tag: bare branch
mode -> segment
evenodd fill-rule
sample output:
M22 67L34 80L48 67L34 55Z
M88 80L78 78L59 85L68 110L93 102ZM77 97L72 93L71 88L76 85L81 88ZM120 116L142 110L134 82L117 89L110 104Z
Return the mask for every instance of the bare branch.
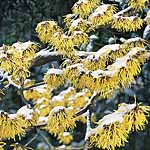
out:
M43 80L42 82L36 83L33 85L23 88L23 90L28 90L41 85L44 85L45 83Z
M40 66L46 64L50 62L55 61L63 60L63 54L56 52L43 49L44 50L42 50L37 53L36 54L35 58L31 63L31 67ZM77 54L80 58L84 58L88 56L89 55L96 53L94 52L78 51Z

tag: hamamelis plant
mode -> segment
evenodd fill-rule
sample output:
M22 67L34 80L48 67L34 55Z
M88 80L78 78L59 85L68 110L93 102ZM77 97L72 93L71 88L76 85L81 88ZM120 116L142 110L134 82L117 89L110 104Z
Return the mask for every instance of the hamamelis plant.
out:
M38 37L42 44L47 44L49 48L41 49L39 43L29 41L25 42L18 42L11 45L3 45L0 49L0 74L2 78L0 81L3 86L0 90L2 100L7 93L5 91L13 86L16 90L24 106L20 107L16 112L10 113L11 112L0 111L0 149L4 149L10 139L14 141L10 146L15 150L24 150L33 149L29 146L32 141L36 140L39 135L47 142L49 149L56 149L49 141L56 140L63 146L63 149L74 149L72 142L75 136L74 133L79 124L86 124L86 129L84 141L81 145L81 149L87 150L89 147L107 150L114 150L119 147L125 146L129 139L130 133L144 130L145 126L148 122L150 113L150 106L148 106L136 101L131 104L124 103L118 104L118 109L108 115L102 116L99 112L99 106L95 106L101 99L111 99L115 92L130 86L141 71L141 66L148 60L150 55L148 51L149 43L147 40L139 36L121 40L114 43L108 44L100 47L100 49L93 52L86 51L86 47L90 42L90 35L100 29L118 32L118 35L131 32L135 32L143 27L144 21L149 27L149 12L145 19L136 14L143 9L147 7L148 0L128 0L128 7L120 11L116 4L104 3L99 0L80 0L72 6L72 13L64 16L64 27L59 26L59 24L53 20L43 21L37 24L36 29ZM59 62L59 66L46 68L47 71L42 75L42 81L40 82L31 68L38 66L45 68L44 64L50 63L55 60ZM32 128L36 130L35 136L25 144L21 142L22 138L32 131ZM54 139L48 140L43 132L49 133Z

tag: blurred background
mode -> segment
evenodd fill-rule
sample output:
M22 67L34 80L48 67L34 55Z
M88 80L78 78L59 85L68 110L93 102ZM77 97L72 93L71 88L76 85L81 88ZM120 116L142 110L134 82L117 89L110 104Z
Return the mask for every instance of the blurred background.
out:
M40 42L35 31L36 24L42 21L51 19L57 21L60 26L64 26L63 20L63 16L71 12L71 8L77 0L0 0L0 47L3 44L11 44L15 42L20 41L24 42L28 40ZM141 74L137 77L135 82L131 86L130 88L127 88L121 91L116 92L112 99L105 100L101 100L97 102L98 112L98 118L100 118L116 109L118 104L123 102L130 103L134 103L134 96L136 96L138 102L141 102L147 105L150 105L150 63L148 62L142 66L142 70ZM88 45L84 50L89 51L96 51L103 46L107 44L119 43L121 37L126 39L138 36L142 37L143 31L145 28L145 24L141 30L133 33L120 33L115 30L111 28L106 30L100 29L90 34L90 41ZM143 132L137 132L130 135L129 141L125 147L117 149L120 150L150 150L150 124L148 124L146 128ZM17 90L12 87L8 89L7 93L0 102L0 109L11 113L18 109L22 104L17 96ZM85 130L86 126L80 123L79 123L75 131L73 144L82 143L85 134ZM36 150L48 150L45 140L44 142L39 136L35 141L30 144L31 147ZM44 66L32 68L32 74L31 78L35 78L39 81L42 77L44 72L48 65L44 65ZM106 0L106 3L116 4L119 10L126 7L126 0ZM58 146L59 144L52 135L42 131L42 132L53 145ZM22 139L21 144L27 143L27 142L34 134L34 129L28 133L26 137ZM143 18L146 16L147 8L143 11L138 14ZM55 65L58 65L62 62L51 62ZM12 144L12 141L8 141L8 143ZM48 64L49 67L53 64ZM11 149L6 147L6 149L10 150Z

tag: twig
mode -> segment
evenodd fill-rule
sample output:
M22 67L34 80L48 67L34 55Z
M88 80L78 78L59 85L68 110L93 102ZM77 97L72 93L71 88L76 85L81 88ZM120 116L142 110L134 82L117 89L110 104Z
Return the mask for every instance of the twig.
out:
M36 127L43 127L47 125L47 123L43 123L34 125Z
M19 89L22 102L26 105L28 105L28 103L25 98L23 93L24 83L23 81L20 88L21 89Z
M38 130L37 128L37 132L43 139L47 144L49 148L49 150L54 150L54 148L48 140L42 133L39 128Z
M127 7L127 8L122 10L115 14L114 15L114 16L118 16L123 15L132 9L131 7Z
M36 83L33 85L23 88L23 90L28 90L41 85L44 85L45 83L43 80L42 82Z
M87 116L86 114L87 119L86 123L87 123L86 131L85 140L84 150L88 150L88 139L89 133L91 130L91 112L90 107L87 111Z
M30 138L32 139L28 141L24 146L25 147L26 147L35 140L38 136L38 134L35 134L33 138Z
M40 66L48 63L54 61L58 61L63 60L63 54L56 52L52 51L52 52L48 50L44 50L46 49L42 50L37 53L36 54L34 61L33 59L31 63L31 67ZM96 53L94 52L78 51L77 50L77 55L81 58L83 58L88 57L86 56Z

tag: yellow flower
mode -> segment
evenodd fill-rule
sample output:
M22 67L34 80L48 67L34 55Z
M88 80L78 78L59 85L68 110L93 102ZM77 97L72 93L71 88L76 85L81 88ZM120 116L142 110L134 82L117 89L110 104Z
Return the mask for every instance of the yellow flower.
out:
M145 128L145 123L148 123L147 118L145 117L149 116L150 112L150 106L142 106L141 104L137 104L137 105L134 109L124 116L124 124L133 131L144 130Z
M6 144L7 143L1 142L0 143L0 150L4 150L4 148L3 148Z
M133 48L127 55L117 59L115 63L108 67L109 70L116 70L116 74L115 72L116 78L118 78L120 85L124 87L128 84L129 84L134 80L134 76L138 75L139 74L141 70L140 65L144 63L146 59L146 50L142 48L136 47L138 48ZM133 69L134 67L134 71Z
M125 124L124 126L123 119L124 115L129 112L133 109L134 109L136 105L134 104L127 104L125 105L121 105L119 109L116 111L103 117L100 121L99 119L98 125L96 128L92 129L88 135L89 140L90 144L94 145L99 148L110 150L115 150L115 146L116 147L124 146L125 142L127 142L128 135L129 133L129 129L128 131Z
M96 28L99 28L100 26L108 24L112 19L113 15L115 11L115 7L112 5L108 4L104 4L100 6L89 16L89 22L90 22L92 27L91 28L92 30Z
M147 0L128 0L128 5L135 9L142 9L147 6L144 4L149 1Z
M42 98L46 98L47 99L48 98L49 100L51 96L48 90L47 89L46 85L40 85L42 86L35 87L31 89L27 90L24 90L23 93L26 100L35 100L35 101Z
M35 52L39 49L40 45L30 41L26 42L23 42L25 43L19 42L15 43L11 46L13 47L19 51L22 52L22 56L28 58L26 59L31 59L35 56Z
M144 124L147 122L146 117L144 114L144 113L148 115L150 114L150 107L148 106L142 106L134 104L128 104L122 103L121 105L120 103L118 110L112 113L105 116L100 120L99 119L98 126L95 128L90 130L88 134L87 139L89 139L90 144L94 145L99 148L110 150L115 150L115 146L116 147L124 146L127 141L129 132L135 130L133 129L140 130L144 129Z
M18 143L15 143L10 145L12 147L14 147L13 150L33 150L33 149L29 147L23 146L22 145Z
M128 32L135 31L141 28L143 24L143 20L141 18L134 16L127 17L119 16L114 16L112 23L112 28L114 28L121 32Z
M39 112L36 110L32 108L31 107L30 105L26 105L22 107L17 111L16 115L17 113L17 117L21 119L22 121L23 119L24 124L23 122L22 127L26 129L36 124L37 120L39 116Z
M64 132L59 134L57 140L58 138L59 142L65 144L69 144L73 139L73 137L70 132Z
M119 123L115 122L117 123L113 123L109 125L104 125L103 127L99 127L99 129L96 129L96 133L90 137L90 143L93 143L96 147L109 150L115 150L115 147L118 146L118 147L126 145L125 144L126 141L127 143L128 133L128 132L124 126Z
M72 8L72 12L77 15L78 15L82 18L89 16L89 15L92 11L92 10L98 6L100 2L100 0L78 0L80 1L76 2Z
M72 33L72 35L74 31L79 31L86 32L90 26L90 22L87 21L81 18L79 18L77 19L72 21L70 24L68 33Z
M47 116L52 108L52 106L50 104L50 100L43 97L43 98L37 100L34 107L36 110L37 111L39 112L39 116L42 117L43 116Z
M35 55L36 50L39 48L39 45L35 43L29 41L24 43L19 42L15 43L11 46L6 46L4 45L2 49L0 51L0 67L4 69L7 73L11 75L11 79L16 85L20 85L22 80L24 80L28 77L30 76L29 68L30 66L31 60Z
M10 139L10 138L15 140L15 137L18 136L19 136L19 138L25 134L24 123L24 122L21 118L17 117L17 115L16 114L12 114L10 115L4 112L1 112L0 115L0 138L3 139Z
M130 50L124 49L122 48L120 44L112 44L110 45L106 45L93 54L88 56L88 57L83 60L82 60L84 65L88 70L92 70L103 69L109 64L113 63L116 59L117 58L122 56Z
M53 38L54 33L57 32L62 31L62 30L57 24L55 21L44 21L42 22L41 22L37 25L36 30L36 31L38 34L38 36L42 42L46 43L50 43Z
M73 96L76 92L75 88L71 87L67 88L69 89L63 90L63 91L58 94L60 95L53 96L50 102L50 103L53 107L58 106L62 106L66 107L70 106L70 104L69 106L70 102L69 98Z
M144 48L146 41L144 39L137 37L135 38L133 38L126 40L125 41L123 44L114 44L106 45L100 49L96 52L90 55L86 58L82 60L84 66L89 70L94 70L92 71L99 69L105 69L106 67L114 62L115 62L116 59L125 55L132 49L130 48L139 47Z
M75 14L68 14L64 16L64 18L65 16L64 21L67 27L68 27L72 24L70 23L78 16Z
M85 89L80 92L76 93L76 94L71 96L69 99L70 104L74 109L78 109L84 107L87 103L89 99L89 98L91 95L90 91L89 91L86 89Z
M51 133L55 135L55 136L61 132L63 132L67 130L72 129L75 127L75 121L73 117L73 115L72 108L66 108L62 106L56 106L58 107L54 107L50 112L48 119L48 125L46 127L47 130Z
M137 38L132 38L125 40L123 44L122 43L121 48L126 50L127 48L128 50L128 52L131 48L138 47L144 48L145 44L147 44L145 40L139 37L135 37Z
M55 88L60 86L64 84L65 80L64 76L63 75L63 71L60 69L56 69L50 68L52 69L49 69L47 73L46 73L44 77L44 81L46 84L48 89Z
M71 37L73 42L75 46L80 47L81 44L87 44L89 40L88 35L85 33L81 31L74 31L73 35Z
M54 50L59 52L60 53L61 53L65 56L71 57L70 56L74 55L75 51L74 47L75 45L73 41L71 36L68 36L66 35L62 32L56 32L53 37L53 38L51 42L52 47L53 45Z

